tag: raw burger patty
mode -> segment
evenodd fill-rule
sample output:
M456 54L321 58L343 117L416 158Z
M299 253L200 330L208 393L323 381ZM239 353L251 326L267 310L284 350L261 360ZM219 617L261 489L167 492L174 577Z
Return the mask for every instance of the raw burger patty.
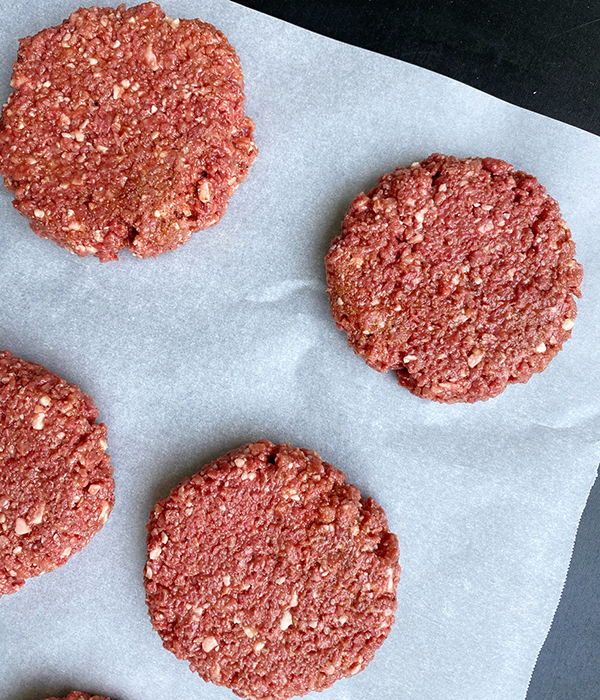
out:
M343 473L324 461L314 452L262 440L230 452L175 488L168 498L158 502L148 524L148 560L145 572L147 601L152 622L167 648L208 681L228 687L244 698L281 700L328 687L341 677L354 675L365 668L390 631L396 607L396 588L400 575L397 537L389 531L385 514L373 499L363 499L356 487L347 484Z
M46 700L111 700L102 696L96 695L92 695L78 691L71 691L66 697L62 698L49 698Z
M244 84L238 56L222 33L200 20L169 19L157 4L146 3L133 8L80 8L58 27L49 28L21 41L11 84L15 89L3 111L0 132L0 166L7 188L15 192L14 206L29 219L34 232L82 256L93 254L103 261L116 260L119 251L128 246L140 258L156 256L186 242L193 232L216 223L223 215L230 197L244 179L257 151L252 137L254 123L244 116Z
M575 245L557 204L535 178L500 160L475 158L465 159L435 154L424 161L383 176L368 195L361 193L352 203L342 224L342 233L333 242L326 258L328 292L332 315L338 327L347 332L349 345L377 371L396 370L399 383L418 396L446 403L485 400L501 393L509 383L528 381L532 374L543 370L570 336L576 314L575 296L580 297L583 268L574 260Z
M27 579L49 571L65 563L70 556L83 548L105 523L114 503L112 471L109 456L105 454L107 430L105 425L95 423L98 413L90 397L41 366L16 358L8 351L0 352L0 596L17 591Z

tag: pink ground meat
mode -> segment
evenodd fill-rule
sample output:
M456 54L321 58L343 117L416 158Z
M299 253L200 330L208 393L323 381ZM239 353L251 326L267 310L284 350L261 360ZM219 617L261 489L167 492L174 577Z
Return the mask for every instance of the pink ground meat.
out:
M474 158L464 159L436 154L423 161L381 177L378 185L366 196L363 192L354 200L344 220L341 235L334 240L326 259L328 291L332 315L338 327L347 333L349 345L377 371L395 370L400 384L419 396L441 402L474 402L496 396L511 383L528 381L532 374L543 370L570 336L576 314L575 297L581 296L582 266L574 260L575 246L557 203L533 177L500 160Z
M347 484L343 473L325 462L314 452L262 440L232 451L180 485L155 507L148 525L148 560L145 571L147 601L153 626L161 636L165 647L190 663L190 668L208 681L228 687L244 698L281 700L328 687L342 677L354 675L365 668L390 631L396 608L396 588L400 575L397 537L390 533L384 511L371 499L364 500L356 487Z
M98 413L91 398L40 365L26 362L5 351L0 353L0 596L15 592L30 578L49 571L63 564L74 554L82 549L106 522L114 503L114 486L109 456L105 454L107 430L105 425L95 423Z
M49 28L21 41L11 84L15 89L3 111L0 129L0 168L7 188L15 193L14 206L29 219L33 231L81 256L95 255L102 261L115 260L123 247L142 258L156 256L186 242L193 232L219 222L234 191L245 178L257 152L252 136L254 124L244 113L244 84L238 56L222 33L200 20L169 19L157 4L147 3L134 7L77 9L61 26Z

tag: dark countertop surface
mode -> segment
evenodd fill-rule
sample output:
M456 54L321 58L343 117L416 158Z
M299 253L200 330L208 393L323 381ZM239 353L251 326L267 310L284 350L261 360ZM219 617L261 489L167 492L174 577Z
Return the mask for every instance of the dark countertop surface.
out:
M275 0L236 0L241 4L338 40L397 58L448 76L514 104L600 135L600 0L595 0L481 0L477 3L466 0L349 0L311 0L279 2Z
M600 135L600 0L515 0L470 2L466 0L420 0L394 2L390 0L328 1L309 0L280 2L273 0L237 0L241 4L330 37L400 59L448 76L514 104ZM600 483L596 480L581 520L566 584L549 634L541 651L532 677L527 700L600 700Z

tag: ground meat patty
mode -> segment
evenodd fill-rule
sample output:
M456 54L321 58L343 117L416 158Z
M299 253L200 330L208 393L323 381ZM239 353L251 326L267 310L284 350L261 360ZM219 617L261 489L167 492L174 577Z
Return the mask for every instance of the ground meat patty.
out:
M106 449L106 425L95 423L98 413L90 397L41 366L14 357L9 351L0 352L0 596L17 591L27 579L51 570L65 563L70 556L83 548L106 521L114 503L112 471Z
M354 675L365 668L390 631L396 607L396 588L400 575L397 537L389 531L385 514L373 499L363 500L357 488L346 483L344 473L324 462L315 452L262 441L239 448L206 467L174 489L153 511L148 526L148 557L145 580L150 617L166 648L184 660L206 680L228 687L244 698L279 700L326 688L344 676Z
M91 253L103 261L116 260L119 251L128 246L140 258L156 256L186 242L194 231L213 225L223 216L229 199L246 174L257 153L253 138L253 122L244 116L244 85L238 56L222 33L200 20L169 19L157 4L148 3L134 7L78 9L62 24L22 40L11 84L15 89L3 111L0 133L0 166L7 188L15 192L14 206L29 219L33 230L43 238L48 238L83 257Z
M533 373L542 371L570 336L576 314L575 296L580 297L583 268L574 260L575 245L557 204L535 178L502 161L489 158L461 159L435 154L424 161L383 176L369 195L361 193L353 202L343 222L341 235L334 240L326 259L328 291L332 315L338 327L347 332L349 345L377 371L396 370L399 383L418 396L446 403L483 401L502 392L510 382L526 382Z
M55 697L51 698L46 699L48 700L111 700L102 696L96 695L92 695L78 691L73 691L63 698L57 698Z

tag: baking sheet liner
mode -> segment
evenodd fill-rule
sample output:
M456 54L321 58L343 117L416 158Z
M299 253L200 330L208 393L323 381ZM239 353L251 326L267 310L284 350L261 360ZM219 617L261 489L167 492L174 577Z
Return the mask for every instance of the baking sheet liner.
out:
M400 540L402 572L396 626L366 671L323 692L323 700L384 699L521 700L560 596L580 515L595 476L599 455L599 306L600 138L516 107L431 72L322 37L223 0L165 1L163 7L170 16L201 17L224 31L240 55L246 79L248 114L254 119L260 154L221 222L176 251L143 262L124 252L118 264L78 258L33 234L5 192L0 194L0 347L52 369L93 396L109 431L109 450L115 470L117 504L106 526L85 550L59 570L28 582L20 592L0 600L0 697L4 700L36 700L77 688L123 700L177 700L231 698L230 691L205 683L163 648L147 617L142 583L146 522L153 504L183 478L229 449L262 437L315 449L383 505ZM379 175L435 152L500 157L537 176L557 200L572 230L587 276L572 339L544 373L484 404L443 406L419 399L397 386L393 375L379 375L353 354L328 314L323 258L354 195L373 186ZM3 0L0 33L0 96L6 98L18 38L60 22L77 6L66 0Z

